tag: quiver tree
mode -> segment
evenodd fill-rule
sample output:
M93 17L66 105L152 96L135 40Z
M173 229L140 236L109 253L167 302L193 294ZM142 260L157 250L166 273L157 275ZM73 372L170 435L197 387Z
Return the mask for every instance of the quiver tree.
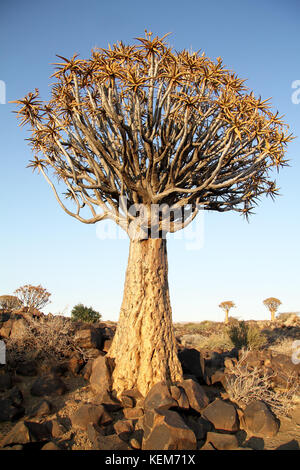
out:
M263 303L270 312L271 314L271 321L273 321L275 320L275 316L278 309L281 304L281 302L280 300L276 298L271 297L264 300Z
M51 99L47 102L40 101L38 90L17 101L22 124L30 124L32 131L30 142L35 156L29 166L41 172L51 187L58 202L65 212L80 221L89 224L106 219L115 220L130 236L129 257L119 323L109 354L114 359L113 386L117 392L135 387L145 394L154 383L163 380L174 382L182 378L182 370L178 360L172 324L167 274L166 234L183 228L194 219L199 210L238 211L247 215L262 194L275 196L277 189L270 170L286 165L284 157L286 144L292 139L280 117L270 111L268 103L248 92L243 81L224 67L220 58L214 61L202 54L189 51L175 52L160 38L146 32L145 38L137 38L137 43L127 46L120 42L107 49L93 49L90 59L82 60L75 55L70 60L59 56L63 63L57 63Z
M235 302L229 301L224 301L219 304L219 307L224 310L225 314L225 319L224 321L227 325L229 321L229 312L231 308L235 308L236 307L234 303Z
M51 294L44 288L40 285L36 286L30 285L29 284L20 287L14 292L22 305L29 309L40 309L46 306L50 302L50 298Z
M9 311L16 309L17 309L21 306L21 302L20 301L16 296L10 295L4 295L0 296L0 309L4 310Z

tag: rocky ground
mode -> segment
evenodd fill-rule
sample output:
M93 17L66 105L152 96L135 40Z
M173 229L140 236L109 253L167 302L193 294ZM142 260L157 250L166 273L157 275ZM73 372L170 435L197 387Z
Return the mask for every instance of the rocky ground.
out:
M0 448L4 450L82 450L97 449L101 450L166 449L186 450L261 449L300 449L300 402L299 397L300 365L292 362L293 342L300 337L300 322L298 317L272 322L254 322L267 341L260 349L242 350L236 347L228 337L225 326L221 323L175 324L179 356L184 372L184 381L171 386L164 383L156 384L144 398L135 390L127 391L118 401L109 391L112 364L106 358L116 325L111 322L90 325L59 317L49 316L34 318L28 313L0 313L0 337L7 345L7 364L0 366Z

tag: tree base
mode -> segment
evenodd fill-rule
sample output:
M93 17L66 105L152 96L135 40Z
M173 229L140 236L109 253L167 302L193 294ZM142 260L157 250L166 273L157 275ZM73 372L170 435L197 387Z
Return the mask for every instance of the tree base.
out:
M168 282L168 270L166 244L166 239L148 239L139 241L131 241L129 257L124 290L124 294L118 326L108 356L115 360L115 367L112 378L113 382L112 388L120 395L123 391L137 388L144 397L156 382L165 381L170 384L182 380L182 369L177 354L176 342L173 329Z

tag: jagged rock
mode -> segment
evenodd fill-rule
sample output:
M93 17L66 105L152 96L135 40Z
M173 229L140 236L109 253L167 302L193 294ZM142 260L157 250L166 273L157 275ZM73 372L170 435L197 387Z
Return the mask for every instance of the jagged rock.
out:
M95 424L90 423L87 427L87 434L88 438L92 444L93 445L93 449L95 449L100 441L101 436L105 436L105 432L104 429Z
M123 395L120 397L120 401L123 407L128 408L134 408L135 406L135 402L134 398L127 395Z
M212 451L217 450L212 446L213 445L209 443L205 443L201 448L200 450L207 451Z
M6 450L4 451L8 450L8 451L10 450L15 451L22 450L25 448L21 445L16 445L12 446L8 446L4 448L0 449L2 450Z
M49 433L46 425L44 424L26 421L19 421L13 428L4 438L0 443L0 448L10 445L17 444L28 444L26 443L41 441L49 439Z
M223 370L217 370L213 372L212 373L209 377L210 381L210 384L213 385L217 383L219 383L223 384L225 380L225 374Z
M37 375L37 365L36 361L31 360L33 361L28 361L21 364L16 368L16 373L23 376L33 376Z
M102 335L100 330L93 327L86 327L83 329L79 329L81 330L76 331L74 338L74 339L79 347L85 349L92 349L96 348L97 349L101 347L102 339Z
M142 444L142 450L192 450L196 449L197 445L196 437L193 431L185 424L183 420L177 412L168 410L154 410L152 409L147 411L144 420L144 436Z
M177 402L172 398L169 388L165 382L158 382L152 387L145 398L144 405L145 409L168 409L172 407L177 406Z
M122 420L118 420L113 426L116 433L122 440L128 441L133 431L133 428L132 423L130 420L126 420L120 419Z
M189 409L190 405L189 406L189 401L185 391L182 387L174 386L174 385L170 387L170 390L172 398L176 401L179 408L184 409Z
M73 352L68 362L67 367L68 365L68 369L73 375L77 375L80 371L84 365L84 361L81 356L78 352Z
M198 441L203 440L206 438L207 431L208 432L213 430L213 426L210 422L203 418L198 416L192 416L188 415L184 417L184 420L189 428L193 431Z
M126 419L133 420L141 418L144 414L144 412L142 408L135 407L137 408L124 408L123 410L124 416Z
M8 399L9 398L14 406L19 407L22 405L23 401L23 395L20 389L16 386L14 386L10 391L9 395Z
M111 374L111 370L110 363L105 356L100 356L93 361L92 370L90 378L90 382L93 392L99 395L105 395L107 391L111 390L112 383Z
M66 431L65 427L64 427L56 418L49 421L47 421L46 426L47 424L47 428L52 437L52 438L57 439L61 438Z
M46 400L43 400L37 404L32 410L30 413L30 417L38 417L38 418L46 416L50 414L52 410L52 406L50 402Z
M62 449L55 443L51 441L49 442L42 447L41 450L52 451L58 451Z
M112 341L112 339L105 339L104 341L101 349L105 352L108 352L110 348Z
M68 390L65 384L59 377L51 375L47 376L43 376L37 378L32 386L30 391L33 396L44 396L56 394L57 395L62 395Z
M117 411L123 408L122 405L119 400L112 396L110 392L106 391L105 393L95 395L93 398L93 403L95 404L99 404L104 405L105 409L110 412L111 411Z
M16 338L21 335L19 334L21 333L25 335L27 330L27 323L25 319L21 318L20 319L13 321L10 333L10 338Z
M112 418L110 416L105 410L105 408L101 405L83 404L85 405L80 406L76 412L71 416L71 422L73 427L78 429L87 430L89 424L97 424L95 425L106 424L112 422Z
M210 360L208 361L211 367L215 369L219 369L223 367L224 365L224 359L222 354L215 351L213 351L211 355Z
M92 348L85 351L86 353L86 357L88 357L88 359L95 359L101 355L102 356L106 354L104 352L100 350L95 348Z
M203 412L202 416L214 425L215 429L227 431L237 431L239 428L239 422L237 413L235 407L231 404L223 401L219 399L217 399L207 406Z
M138 406L139 407L143 407L144 405L144 398L141 394L138 389L134 388L129 390L125 390L122 394L120 398L120 401L124 407L131 408L129 407L134 407Z
M257 400L252 402L248 405L247 405L241 418L241 423L244 430L249 434L256 437L262 437L262 438L275 436L279 430L279 423L277 420L265 404L261 401Z
M11 331L13 324L13 320L11 319L6 320L8 321L2 322L0 330L0 337L5 338L3 339L8 339L10 336Z
M178 357L181 363L183 370L184 374L191 374L200 380L205 380L205 361L201 354L198 350L194 349L190 349L186 348L178 353Z
M39 442L42 441L47 440L51 437L46 423L41 423L30 421L25 421L24 423L29 430L32 442L33 441Z
M130 450L130 448L127 443L120 438L117 434L108 435L106 436L102 434L100 429L96 425L90 424L87 430L89 439L92 445L93 450L109 450L113 451Z
M89 359L88 361L82 369L81 372L81 374L85 380L89 381L92 372L92 368L94 360L95 359Z
M235 450L239 447L238 442L238 441L235 435L229 434L221 434L213 432L208 432L206 437L206 441L205 445L210 444L217 450Z
M198 383L192 379L186 379L177 384L179 386L183 388L185 392L189 402L190 407L199 413L209 405L209 399L206 393L202 387Z
M8 390L12 388L12 379L10 375L11 374L5 373L0 375L0 392L2 392Z
M0 448L11 445L18 444L25 444L31 442L31 438L29 430L24 421L21 421L16 424L8 434L4 437L0 443Z
M19 406L14 405L14 404L11 399L7 398L0 400L0 422L10 421L14 421L18 419L24 415L24 408Z

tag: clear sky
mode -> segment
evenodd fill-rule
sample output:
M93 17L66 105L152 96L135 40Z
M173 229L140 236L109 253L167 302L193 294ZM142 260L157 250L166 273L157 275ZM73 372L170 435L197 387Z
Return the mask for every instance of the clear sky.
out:
M10 100L19 99L38 86L43 99L48 99L55 53L68 57L76 53L87 59L93 46L104 47L119 40L128 43L148 29L159 35L170 32L169 43L179 50L184 48L201 49L211 58L222 57L226 65L247 81L248 87L264 98L272 97L273 108L283 114L293 133L300 137L300 104L292 103L292 83L300 79L300 3L296 0L217 0L213 2L198 0L153 0L146 2L131 0L124 1L80 0L0 0L0 80L6 84L6 104L0 104L0 173L1 177L0 194L1 214L0 245L0 294L10 294L24 283L43 284L52 294L52 302L45 312L69 314L73 306L79 302L92 306L103 314L104 319L117 320L120 307L129 246L128 239L101 239L99 227L82 224L64 213L58 205L43 177L25 168L32 154L25 140L29 135L28 130L19 128ZM269 317L261 300L272 295L282 300L281 312L299 311L300 222L299 218L300 142L299 137L289 145L287 155L291 166L282 170L277 179L282 195L274 201L263 199L248 224L238 213L206 213L189 231L191 237L199 230L201 249L189 249L191 242L185 238L169 240L169 278L174 321L222 320L223 314L217 305L223 300L232 300L238 305L233 314L244 319Z

